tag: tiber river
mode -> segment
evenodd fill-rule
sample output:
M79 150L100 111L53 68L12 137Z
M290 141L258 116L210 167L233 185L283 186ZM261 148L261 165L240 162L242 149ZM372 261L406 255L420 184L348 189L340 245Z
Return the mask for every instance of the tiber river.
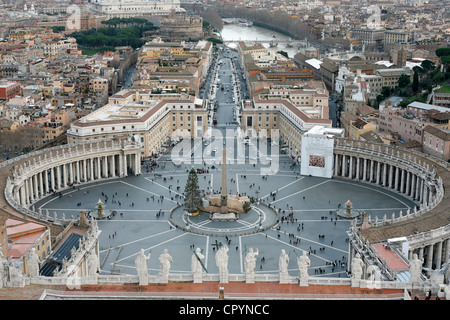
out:
M293 58L298 51L297 46L293 47L286 47L286 43L281 43L276 47L270 47L269 43L273 40L277 43L277 40L290 40L291 38L283 34L267 29L255 26L249 27L244 26L236 24L224 24L223 30L221 32L222 38L224 41L235 40L240 40L244 41L249 40L255 40L262 41L262 45L272 51L283 51L288 52L289 58ZM236 44L230 44L229 47L236 47Z

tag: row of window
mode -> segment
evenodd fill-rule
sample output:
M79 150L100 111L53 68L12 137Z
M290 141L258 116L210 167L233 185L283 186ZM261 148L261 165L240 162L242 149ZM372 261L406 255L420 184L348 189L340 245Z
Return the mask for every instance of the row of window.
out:
M122 126L122 129L125 130L127 129L127 126ZM134 125L131 125L131 129L134 129L135 128ZM103 132L104 130L104 128L100 128L100 131ZM110 127L112 128L110 129L114 131L115 129L115 127ZM92 132L96 132L96 131L95 127L93 130L92 128ZM76 129L76 132L78 132L78 129Z

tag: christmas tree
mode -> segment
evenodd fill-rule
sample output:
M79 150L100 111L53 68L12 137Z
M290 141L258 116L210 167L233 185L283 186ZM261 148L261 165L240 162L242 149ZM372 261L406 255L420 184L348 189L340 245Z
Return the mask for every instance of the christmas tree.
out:
M202 200L199 187L197 174L194 168L192 168L189 173L188 179L186 185L184 193L185 197L184 205L186 211L190 213L194 213L198 211L202 203Z

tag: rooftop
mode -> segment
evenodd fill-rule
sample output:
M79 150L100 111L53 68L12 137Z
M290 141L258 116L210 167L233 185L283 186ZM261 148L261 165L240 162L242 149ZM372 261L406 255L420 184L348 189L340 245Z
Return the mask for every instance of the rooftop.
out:
M377 252L380 256L381 258L385 260L387 265L390 270L395 271L400 271L409 270L409 266L406 263L400 256L398 253L390 249L390 247L385 243L379 243L377 244L373 244L372 246Z
M449 111L449 108L437 106L435 105L423 103L415 101L409 104L408 107L421 109L428 110L434 109L440 112L445 112Z

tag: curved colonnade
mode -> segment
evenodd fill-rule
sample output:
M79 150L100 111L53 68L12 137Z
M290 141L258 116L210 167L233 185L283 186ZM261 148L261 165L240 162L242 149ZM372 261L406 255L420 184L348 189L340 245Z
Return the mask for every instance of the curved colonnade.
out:
M425 266L435 267L439 268L442 263L448 263L450 231L450 201L444 190L449 187L450 179L449 164L423 155L394 147L336 138L334 152L335 161L334 176L377 185L397 192L417 202L417 207L389 218L369 220L370 225L360 229L361 238L369 242L378 242L394 237L407 236L410 244L409 257L414 253L425 259ZM72 145L65 145L32 153L3 163L0 168L3 174L8 174L4 192L5 199L9 208L48 224L64 224L67 220L34 211L33 203L51 194L76 185L93 182L102 179L123 177L129 174L140 174L140 144L131 138L120 140L103 140ZM7 168L12 169L6 173Z
M444 191L450 187L450 164L423 154L395 147L337 138L335 142L334 155L335 159L334 176L372 184L398 193L412 200L418 205L404 212L393 213L391 217L368 219L368 224L362 224L358 232L363 241L370 243L382 242L392 238L407 237L409 245L408 256L409 261L413 254L417 254L420 259L424 259L424 267L438 269L444 264L449 262L450 238L450 200ZM348 260L351 261L352 249Z
M141 145L132 139L107 139L94 142L82 143L74 145L65 145L29 154L25 159L19 159L16 165L10 166L12 173L7 179L4 192L5 198L9 205L21 213L44 222L64 224L65 219L50 216L35 211L33 203L49 195L74 186L86 183L94 182L100 179L117 178L126 176L130 173L139 175L141 171L140 161Z

